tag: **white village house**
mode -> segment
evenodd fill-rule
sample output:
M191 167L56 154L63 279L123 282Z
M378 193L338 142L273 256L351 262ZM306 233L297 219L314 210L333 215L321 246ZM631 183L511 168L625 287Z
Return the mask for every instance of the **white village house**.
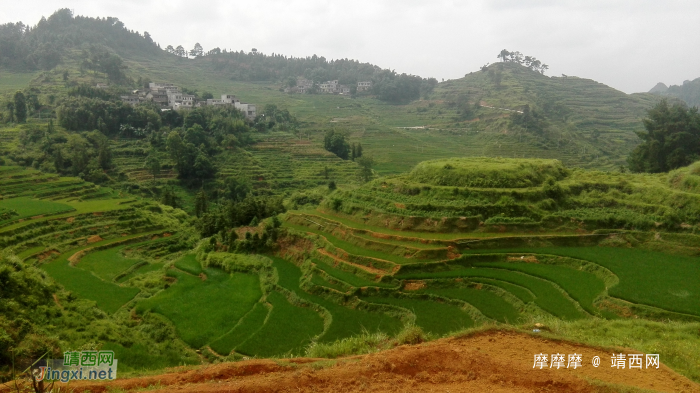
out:
M209 105L232 105L237 109L243 112L247 118L254 119L257 115L256 107L254 104L242 103L234 95L228 94L221 95L221 99L208 99L204 101L197 100L195 96L182 93L179 87L169 83L149 83L149 87L145 89L134 90L131 95L127 95L121 96L122 101L131 105L135 105L141 102L148 101L152 101L158 104L162 110L177 109L189 109Z

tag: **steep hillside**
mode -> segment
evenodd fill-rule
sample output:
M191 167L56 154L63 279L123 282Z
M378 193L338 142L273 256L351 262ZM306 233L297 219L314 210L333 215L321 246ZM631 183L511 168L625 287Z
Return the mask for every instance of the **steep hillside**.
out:
M498 133L498 147L492 146L488 154L506 157L527 157L558 158L566 164L587 167L611 168L624 163L624 158L639 141L634 132L644 130L641 121L646 111L659 99L649 94L636 94L628 95L598 82L573 76L549 77L514 63L498 63L469 74L463 78L439 84L431 96L457 108L464 120L463 127L467 130L475 129L481 132ZM529 113L520 113L526 109Z

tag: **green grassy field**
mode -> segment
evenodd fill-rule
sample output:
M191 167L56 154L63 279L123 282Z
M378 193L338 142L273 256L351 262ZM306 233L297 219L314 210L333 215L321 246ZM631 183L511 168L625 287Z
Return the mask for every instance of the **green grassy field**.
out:
M16 72L11 72L3 70L4 71L0 71L0 94L13 94L15 91L24 89L35 78L40 74L37 72L28 72L24 73Z
M218 269L205 269L206 279L202 279L178 270L169 270L168 275L177 279L177 283L151 298L142 301L135 307L138 312L152 311L164 315L173 322L181 338L193 347L199 348L209 343L214 339L221 336L233 328L239 319L243 317L258 301L262 295L257 276L248 274L236 273L230 275Z

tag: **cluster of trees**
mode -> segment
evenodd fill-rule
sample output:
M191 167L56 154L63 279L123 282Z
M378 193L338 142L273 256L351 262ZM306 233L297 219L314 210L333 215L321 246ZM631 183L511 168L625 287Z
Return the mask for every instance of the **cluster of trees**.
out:
M192 127L187 129L183 138L178 131L172 131L168 134L167 141L167 150L170 156L175 163L175 167L180 178L191 178L203 180L212 178L216 172L207 148L203 141L207 139L200 124L196 124Z
M47 171L54 172L65 175L78 176L87 180L98 183L107 180L105 171L112 168L112 155L108 138L97 130L81 133L69 133L57 131L52 121L46 126L33 126L25 128L20 132L19 139L21 149L10 155L13 159L26 165L32 165ZM25 152L35 152L32 156Z
M385 70L373 77L373 83L372 92L381 100L393 103L405 103L427 96L434 88L438 83L435 78L422 78L418 76L403 74L398 74L393 71Z
M335 154L339 157L345 160L350 159L354 161L357 158L362 157L363 149L360 143L354 144L356 143L350 144L347 140L346 134L343 132L335 130L328 130L324 137L324 147L326 150Z
M199 58L205 55L203 48L200 43L196 43L192 49L188 51L184 49L183 45L179 45L176 47L171 46L173 45L168 45L165 49L167 53L173 54L179 57L183 57L188 58L188 57Z
M666 172L689 164L700 159L700 115L697 107L690 108L680 103L670 104L665 100L663 100L647 111L647 117L642 121L646 131L636 133L644 143L637 146L628 158L629 168L635 172Z
M523 54L518 51L513 52L503 49L497 56L501 61L506 62L511 62L519 64L524 66L534 71L539 72L543 74L550 67L534 57L530 56L523 56Z
M530 108L530 105L525 105L522 109L522 113L512 112L510 116L510 123L509 125L511 129L525 130L526 132L541 135L548 125L547 119L544 115L534 108Z
M30 26L19 22L0 25L0 66L25 69L52 69L62 61L63 54L72 48L79 48L86 44L103 45L118 50L146 53L156 53L160 50L146 31L143 35L137 32L126 29L123 23L116 18L94 18L78 16L74 17L70 9L60 9L48 18L42 18L36 26Z
M127 125L140 129L159 130L163 122L158 109L147 105L132 106L120 101L111 101L98 98L88 98L79 96L66 98L57 109L59 125L70 131L77 131L98 130L109 136L117 136L122 130L122 125Z
M200 216L197 222L197 228L202 236L207 237L217 234L222 234L229 233L234 228L245 225L256 226L260 220L285 212L286 210L282 202L282 197L262 196L255 197L249 194L241 199L235 199L221 198L217 204L213 206L204 205L200 204L199 212Z
M107 48L101 45L91 45L88 50L83 50L81 54L81 72L85 72L86 70L90 70L97 74L97 72L104 73L111 82L118 84L123 82L127 79L124 71L126 68L121 57L113 53Z
M7 111L7 117L5 117L5 113L0 113L0 120L5 122L16 123L22 123L26 122L28 115L33 111L38 111L42 106L38 98L40 91L36 88L30 88L23 91L17 91L9 101L5 102L4 106Z

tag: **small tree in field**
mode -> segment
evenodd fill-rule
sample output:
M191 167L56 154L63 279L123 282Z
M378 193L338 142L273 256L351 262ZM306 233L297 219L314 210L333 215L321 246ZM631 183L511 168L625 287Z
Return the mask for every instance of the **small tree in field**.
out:
M159 160L155 151L152 149L147 158L144 166L147 170L153 177L154 182L157 176L160 172L161 168L161 164Z

